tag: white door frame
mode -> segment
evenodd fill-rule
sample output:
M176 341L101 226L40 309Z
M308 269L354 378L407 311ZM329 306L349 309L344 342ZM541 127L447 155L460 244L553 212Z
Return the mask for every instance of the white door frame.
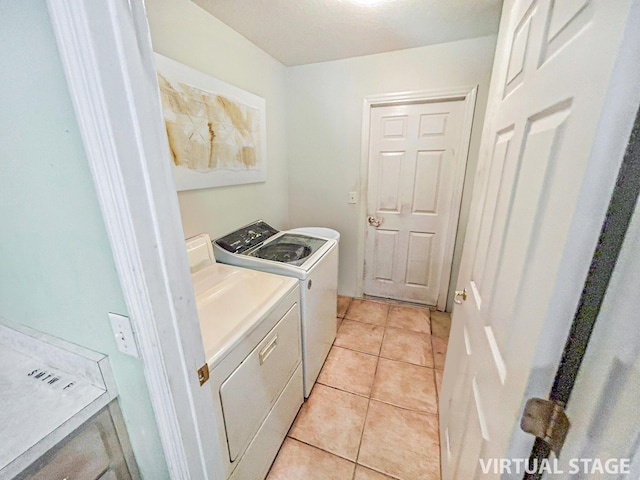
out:
M454 173L453 200L457 202L461 201L468 156L477 90L477 85L431 90L381 94L366 96L363 101L361 159L359 197L359 209L356 295L362 298L364 291L364 276L365 244L367 228L366 222L368 197L369 156L371 109L377 106L397 105L432 102L437 101L464 101L464 115L460 140L456 150L464 162L460 162ZM450 208L451 214L447 228L447 238L444 248L444 262L448 267L442 269L440 291L438 296L437 309L443 311L446 307L453 256L460 209L458 204L458 208Z
M125 300L137 340L149 393L170 475L172 479L224 478L221 462L215 452L221 450L217 439L212 394L207 383L200 387L196 370L205 362L194 295L188 265L176 191L170 167L170 155L162 116L149 29L142 0L113 0L96 2L92 0L47 0L58 46Z

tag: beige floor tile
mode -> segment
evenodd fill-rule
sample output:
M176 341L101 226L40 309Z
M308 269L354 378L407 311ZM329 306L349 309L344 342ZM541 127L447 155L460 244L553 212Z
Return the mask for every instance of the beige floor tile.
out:
M336 333L339 330L343 320L344 319L340 317L336 317Z
M430 320L429 322L430 314L429 309L425 309L403 306L391 306L386 326L408 330L427 333L431 333Z
M370 395L376 369L378 357L371 355L335 346L333 345L316 382L342 390L368 397Z
M385 325L389 310L389 305L384 303L358 299L353 299L344 317L348 319L376 325Z
M451 325L451 317L450 313L433 311L431 313L431 331L432 335L439 338L448 339L450 333Z
M432 337L434 364L436 369L444 370L445 360L447 350L448 340L437 337Z
M425 308L424 305L416 303L399 300L377 296L364 294L362 298L365 300L369 300L374 301L386 303L390 305L408 306L412 307L421 308Z
M338 295L337 300L337 316L341 318L344 317L345 314L352 300L352 297L350 297Z
M394 477L391 477L359 465L356 465L356 469L355 473L354 480L394 480Z
M398 478L402 480L439 480L439 470L438 421L436 415L414 412L372 400L369 407L358 460L359 464Z
M434 370L431 368L380 358L375 376L375 380L370 398L401 407L422 412L437 414L437 397L434 376Z
M334 345L375 355L379 354L384 332L384 327L349 320L345 318L342 323L335 340Z
M430 367L434 366L432 347L429 334L398 329L387 327L385 333L380 352L380 356L389 359L402 361L418 365Z
M316 384L309 398L303 405L289 433L291 437L353 461L356 460L359 445L367 409L368 399L356 395L331 388L320 384Z
M351 479L356 465L344 459L290 438L286 438L266 480L340 480Z
M440 370L434 370L435 374L435 380L438 399L440 398L440 394L442 386L443 372Z

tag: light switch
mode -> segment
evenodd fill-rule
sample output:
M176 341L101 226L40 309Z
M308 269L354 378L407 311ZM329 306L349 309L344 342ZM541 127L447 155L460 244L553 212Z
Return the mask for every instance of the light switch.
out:
M349 194L349 198L348 203L351 204L356 204L358 196L356 191L350 191Z
M108 313L109 317L116 341L119 350L128 355L138 358L139 356L137 347L131 325L129 317L113 313Z

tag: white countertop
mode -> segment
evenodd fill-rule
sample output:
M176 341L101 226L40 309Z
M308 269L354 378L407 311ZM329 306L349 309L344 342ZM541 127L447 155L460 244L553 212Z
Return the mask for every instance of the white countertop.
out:
M95 400L105 393L105 389L100 389L72 375L50 367L43 362L20 352L4 344L0 344L0 419L0 429L3 440L0 450L0 470ZM41 373L40 379L35 377Z
M117 395L106 356L60 340L25 327L19 326L0 319L0 479L12 478L36 460L105 406Z
M196 296L202 339L208 364L211 369L236 345L251 332L256 325L274 308L281 298L295 288L298 282L294 278L216 263L202 269L192 274L192 279Z

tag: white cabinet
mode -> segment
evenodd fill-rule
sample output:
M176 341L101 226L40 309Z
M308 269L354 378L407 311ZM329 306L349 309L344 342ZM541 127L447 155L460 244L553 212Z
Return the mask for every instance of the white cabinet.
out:
M104 480L112 479L127 480L138 477L137 466L131 472L125 459L125 451L131 465L133 457L127 437L117 433L113 416L121 416L117 404L114 400L109 406L105 408L35 462L28 468L17 476L15 480L43 480L62 479L93 480L97 479Z
M106 356L35 330L0 318L0 471L0 479L75 479L80 480L140 478L122 415L118 406L116 385Z

